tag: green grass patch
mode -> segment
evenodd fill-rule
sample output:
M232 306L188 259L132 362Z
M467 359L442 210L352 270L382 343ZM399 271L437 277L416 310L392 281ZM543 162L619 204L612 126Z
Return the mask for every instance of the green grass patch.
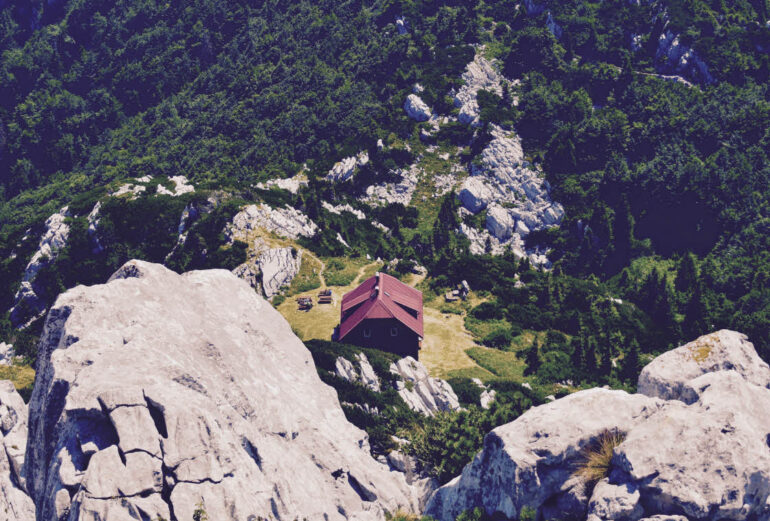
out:
M327 286L347 286L353 283L358 275L361 268L370 262L364 257L354 258L335 257L331 258L323 258L326 268L324 271L324 276Z
M524 381L523 371L527 365L515 355L515 353L480 347L472 347L465 352L480 366L499 378L520 382ZM454 374L451 376L460 376Z
M292 281L288 291L289 296L313 290L319 288L321 285L319 274L321 269L321 264L314 258L308 255L303 255L301 266L298 274Z

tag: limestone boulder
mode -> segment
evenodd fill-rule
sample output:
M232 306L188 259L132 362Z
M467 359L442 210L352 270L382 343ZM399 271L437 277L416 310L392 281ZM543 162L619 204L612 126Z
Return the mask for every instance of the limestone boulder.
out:
M250 236L254 231L261 229L275 233L282 237L295 240L302 236L308 238L315 235L318 229L317 225L305 215L296 209L288 207L274 208L264 204L247 206L234 216L232 222L224 229L225 234L230 241L237 239L249 242Z
M759 411L770 410L770 389L767 384L767 367L759 358L745 336L731 331L718 331L658 357L645 368L638 387L652 396L600 389L584 390L529 410L512 423L499 427L486 436L483 451L451 482L435 492L428 504L427 513L443 521L449 521L465 510L481 507L488 513L516 517L524 506L536 509L541 519L605 520L706 521L767 521L770 517L770 416ZM577 482L587 450L596 450L604 432L617 434L606 473L597 483Z
M355 356L355 364L349 360L343 357L338 357L335 363L335 374L339 377L351 382L359 382L371 390L377 392L381 392L381 387L380 380L370 363L367 356L363 353L357 353Z
M495 429L485 437L483 449L465 469L462 474L436 491L427 505L426 513L444 521L454 520L462 511L481 507L491 514L497 512L510 518L516 518L524 507L540 509L549 504L556 505L565 494L569 495L569 483L584 448L591 445L605 431L615 429L626 431L658 410L663 402L653 398L604 389L592 389L579 392L529 410L513 422Z
M431 118L432 112L426 103L416 94L409 94L404 103L404 110L408 116L416 121L421 122L427 121Z
M30 425L23 474L41 520L191 519L196 505L203 505L210 519L244 521L268 517L275 519L382 519L385 510L416 509L416 500L404 477L371 458L366 434L347 422L334 391L320 381L310 354L279 313L242 281L225 270L198 271L180 275L158 265L132 260L116 272L107 284L73 288L60 296L48 315L39 347L38 370L30 407Z
M497 204L491 204L488 208L486 219L486 228L494 237L501 241L509 239L516 230L516 221L508 210Z
M158 195L168 195L173 197L177 197L186 193L194 192L194 188L185 176L179 175L170 177L169 180L173 183L174 187L170 190L161 184L158 184L156 190Z
M747 382L770 389L770 366L759 357L746 335L727 330L722 330L702 337L658 356L640 372L637 389L640 393L669 400L693 401L697 398L687 389L688 382L706 373L724 370L733 370L739 373Z

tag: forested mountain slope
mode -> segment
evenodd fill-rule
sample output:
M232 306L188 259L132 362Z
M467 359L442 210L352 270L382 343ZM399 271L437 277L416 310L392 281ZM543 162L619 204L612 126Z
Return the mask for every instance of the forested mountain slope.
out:
M101 282L132 257L163 263L177 271L215 267L232 268L259 287L266 272L259 248L275 250L297 281L274 300L316 287L314 261L336 267L341 288L355 279L343 277L349 260L380 259L401 276L419 264L428 269L420 288L435 301L465 278L476 293L473 301L443 308L444 315L460 314L474 341L500 351L470 351L480 368L455 375L467 387L469 376L484 376L501 386L531 382L550 392L600 384L632 387L645 356L725 326L745 332L766 360L770 355L770 190L770 91L770 17L766 0L720 2L707 0L609 1L421 1L113 2L0 0L0 304L3 337L33 364L41 314L65 288ZM274 227L255 238L251 218ZM35 292L35 305L19 306L25 291Z

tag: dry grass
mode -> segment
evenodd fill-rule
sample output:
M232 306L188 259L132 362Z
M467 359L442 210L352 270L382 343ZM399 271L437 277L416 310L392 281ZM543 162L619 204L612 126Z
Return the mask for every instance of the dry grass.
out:
M611 462L615 448L621 444L625 439L625 434L615 430L606 430L599 435L595 442L586 447L583 451L579 460L574 474L582 478L588 483L592 485L608 476Z
M32 367L25 365L12 365L10 366L0 366L0 380L10 380L26 401L28 400L34 383L35 373L34 369Z
M446 378L460 370L476 369L475 374L483 380L488 380L495 375L478 366L466 351L477 346L471 336L465 329L462 316L455 314L443 314L437 309L430 307L424 307L424 335L423 346L420 352L420 360L426 367L431 375L438 378Z
M279 311L289 323L296 334L304 341L313 339L330 340L334 328L339 324L341 299L344 294L354 289L367 271L373 268L379 268L382 264L374 263L358 267L358 274L350 285L344 286L335 286L327 288L332 291L333 304L317 304L318 287L325 287L323 283L311 289L304 289L300 290L292 283L289 293L292 296L276 306ZM310 311L300 311L295 300L298 296L307 296L313 298L314 306ZM305 255L303 259L303 269L307 259L309 268L315 270L314 274L322 280L323 274L319 273L320 267L317 260L309 255Z

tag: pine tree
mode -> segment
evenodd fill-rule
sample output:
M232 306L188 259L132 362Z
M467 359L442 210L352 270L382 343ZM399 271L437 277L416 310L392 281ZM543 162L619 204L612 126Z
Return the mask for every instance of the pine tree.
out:
M577 381L581 381L584 377L586 370L587 334L581 324L579 335L573 337L571 342L572 348L571 360L573 373L573 378Z
M680 260L675 281L675 287L677 291L684 293L689 293L694 287L698 278L698 271L695 257L692 253L688 253Z
M703 292L703 284L699 279L695 285L694 290L690 299L687 304L685 312L685 328L689 338L693 338L710 332L711 327L709 323L709 310Z
M589 379L595 379L597 375L597 343L595 337L592 336L587 339L585 358L585 373Z
M527 365L526 369L524 371L524 375L528 376L536 373L539 368L541 364L539 349L539 343L537 339L535 339L532 344L527 350L525 356L525 361Z
M629 349L623 360L622 369L622 376L623 380L633 383L635 383L639 373L640 357L640 346L635 338L629 342Z

